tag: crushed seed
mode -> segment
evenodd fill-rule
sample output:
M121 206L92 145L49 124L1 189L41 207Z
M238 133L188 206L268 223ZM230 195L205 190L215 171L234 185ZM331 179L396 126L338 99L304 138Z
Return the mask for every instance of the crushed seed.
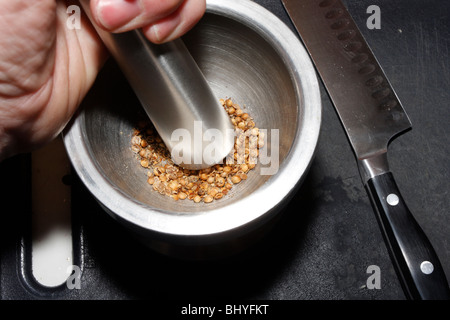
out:
M156 191L163 195L169 196L175 201L188 199L197 203L209 203L223 198L236 185L246 180L250 171L255 168L255 159L259 154L258 149L264 146L264 135L255 125L253 118L247 113L242 110L240 106L229 98L219 100L228 115L236 130L237 134L233 151L225 160L223 164L217 164L212 167L200 170L193 170L185 169L173 163L169 152L151 123L144 121L140 121L137 128L133 129L131 144L131 150L135 153L140 165L148 170L146 174L148 183Z

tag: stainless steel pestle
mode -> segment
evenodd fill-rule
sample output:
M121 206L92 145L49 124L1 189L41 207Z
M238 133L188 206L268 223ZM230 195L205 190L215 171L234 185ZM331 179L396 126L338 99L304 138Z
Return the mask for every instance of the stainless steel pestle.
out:
M147 40L140 30L135 30L123 33L110 33L98 27L92 18L90 9L89 0L81 0L81 4L103 42L114 58L133 89L140 102L170 152L175 163L187 169L202 169L221 162L230 152L234 146L234 129L227 114L213 93L200 69L180 38L168 43L156 45Z

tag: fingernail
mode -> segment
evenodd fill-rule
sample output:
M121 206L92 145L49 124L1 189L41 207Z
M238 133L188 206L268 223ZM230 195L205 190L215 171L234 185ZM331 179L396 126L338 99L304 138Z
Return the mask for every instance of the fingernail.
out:
M158 42L165 42L174 38L177 37L178 32L177 31L181 21L180 15L174 15L169 17L151 26L148 32L153 33L153 37L155 37Z
M106 29L113 30L125 25L136 17L141 13L141 9L138 0L103 0L99 2L97 10L98 17L99 21Z
M155 24L150 27L147 32L148 35L151 40L157 43L161 42L159 28L158 29L158 25Z

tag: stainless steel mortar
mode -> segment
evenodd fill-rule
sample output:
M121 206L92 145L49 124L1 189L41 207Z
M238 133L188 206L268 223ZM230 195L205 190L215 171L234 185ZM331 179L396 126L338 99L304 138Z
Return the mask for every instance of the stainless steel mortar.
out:
M321 101L317 77L310 58L298 39L288 27L270 12L251 1L235 0L209 0L207 4L207 12L198 25L185 36L183 40L208 81L217 99L230 97L244 108L254 119L259 128L268 130L275 129L279 134L279 168L274 175L262 175L261 170L270 166L258 163L247 180L235 186L229 194L217 202L197 204L187 200L175 201L154 191L146 181L146 173L131 150L131 135L141 108L136 99L131 98L124 102L117 98L120 92L108 92L108 86L99 87L84 104L64 133L65 146L74 168L86 187L109 214L128 228L146 244L160 253L182 258L199 259L220 257L245 249L282 211L283 205L287 203L305 177L314 155L321 126ZM269 134L267 144L268 154L276 149L274 137ZM106 94L108 99L96 98Z

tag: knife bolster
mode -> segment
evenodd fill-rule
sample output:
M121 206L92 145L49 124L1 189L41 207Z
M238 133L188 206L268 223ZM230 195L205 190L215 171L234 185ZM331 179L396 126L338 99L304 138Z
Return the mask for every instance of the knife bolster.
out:
M376 155L363 159L358 159L358 166L359 170L362 180L365 185L371 179L382 174L389 172L389 167L387 157L387 152L383 152Z

